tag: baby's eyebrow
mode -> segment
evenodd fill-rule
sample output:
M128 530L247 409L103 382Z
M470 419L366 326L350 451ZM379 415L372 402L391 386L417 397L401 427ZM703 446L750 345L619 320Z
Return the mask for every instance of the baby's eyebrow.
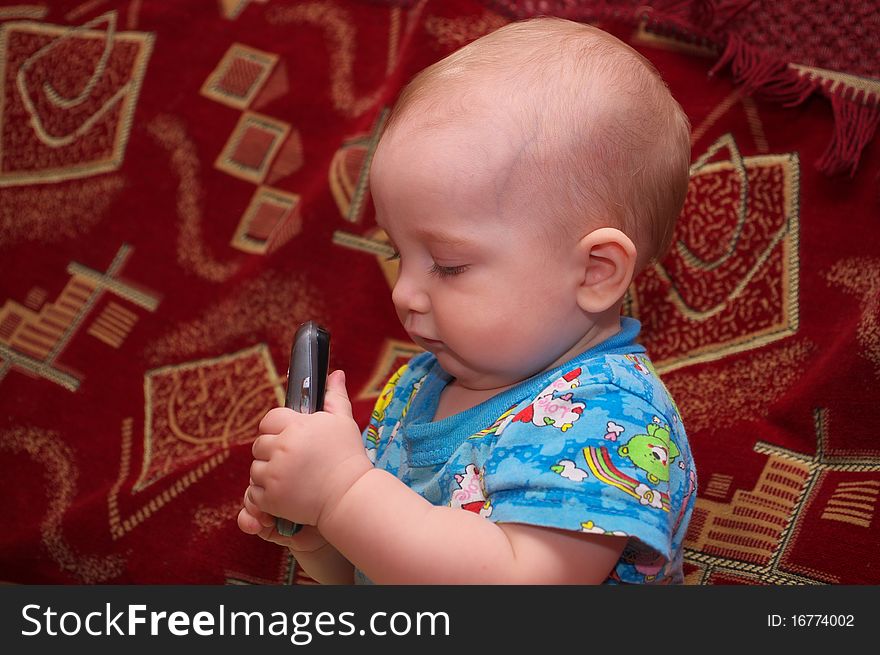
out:
M454 247L462 247L470 245L472 242L457 235L441 231L429 229L420 229L417 234L422 239Z

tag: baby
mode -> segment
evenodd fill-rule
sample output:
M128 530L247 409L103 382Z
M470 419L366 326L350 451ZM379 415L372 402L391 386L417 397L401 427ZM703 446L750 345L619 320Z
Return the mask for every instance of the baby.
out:
M508 25L476 41L423 71L404 89L378 145L370 172L377 224L385 230L400 261L392 299L405 330L423 350L388 381L362 437L353 419L342 370L329 375L324 411L307 416L282 408L271 410L261 422L239 525L243 531L288 546L307 574L324 583L521 584L682 583L682 542L696 497L695 469L680 414L637 340L639 321L621 316L622 303L633 276L667 248L686 193L690 150L688 121L651 64L625 44L597 28L559 19L541 18ZM307 525L295 537L282 537L274 530L274 515Z

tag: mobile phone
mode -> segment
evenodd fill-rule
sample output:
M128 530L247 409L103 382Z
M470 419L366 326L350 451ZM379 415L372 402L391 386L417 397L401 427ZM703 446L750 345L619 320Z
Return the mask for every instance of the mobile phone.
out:
M288 370L288 380L285 406L298 412L309 414L319 411L323 408L323 404L329 365L330 335L328 330L314 321L308 321L299 326L293 339ZM291 536L297 533L302 526L282 518L276 518L276 531L283 536Z

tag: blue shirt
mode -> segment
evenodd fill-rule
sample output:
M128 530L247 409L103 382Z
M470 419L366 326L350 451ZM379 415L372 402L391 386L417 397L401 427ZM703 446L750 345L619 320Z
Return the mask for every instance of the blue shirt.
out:
M489 520L629 537L628 544L606 583L682 583L682 543L696 498L696 472L680 414L640 344L636 344L640 323L624 316L620 333L552 370L542 372L461 413L433 421L442 389L451 381L432 353L420 353L393 375L381 393L363 436L367 452L375 466L390 472L434 505L447 505L480 514ZM369 582L357 571L358 582Z

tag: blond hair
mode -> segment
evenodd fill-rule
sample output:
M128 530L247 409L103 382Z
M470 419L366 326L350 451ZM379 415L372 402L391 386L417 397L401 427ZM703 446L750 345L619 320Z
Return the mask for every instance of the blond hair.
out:
M460 49L419 73L402 91L386 126L386 133L412 123L426 127L467 118L469 108L482 97L480 91L489 81L501 83L506 97L493 96L494 106L503 108L528 135L529 159L541 165L528 174L558 194L554 210L572 234L603 226L618 227L634 240L639 252L638 268L665 253L671 242L675 223L686 197L690 156L689 121L651 62L610 34L591 26L557 18L537 18L506 25Z

